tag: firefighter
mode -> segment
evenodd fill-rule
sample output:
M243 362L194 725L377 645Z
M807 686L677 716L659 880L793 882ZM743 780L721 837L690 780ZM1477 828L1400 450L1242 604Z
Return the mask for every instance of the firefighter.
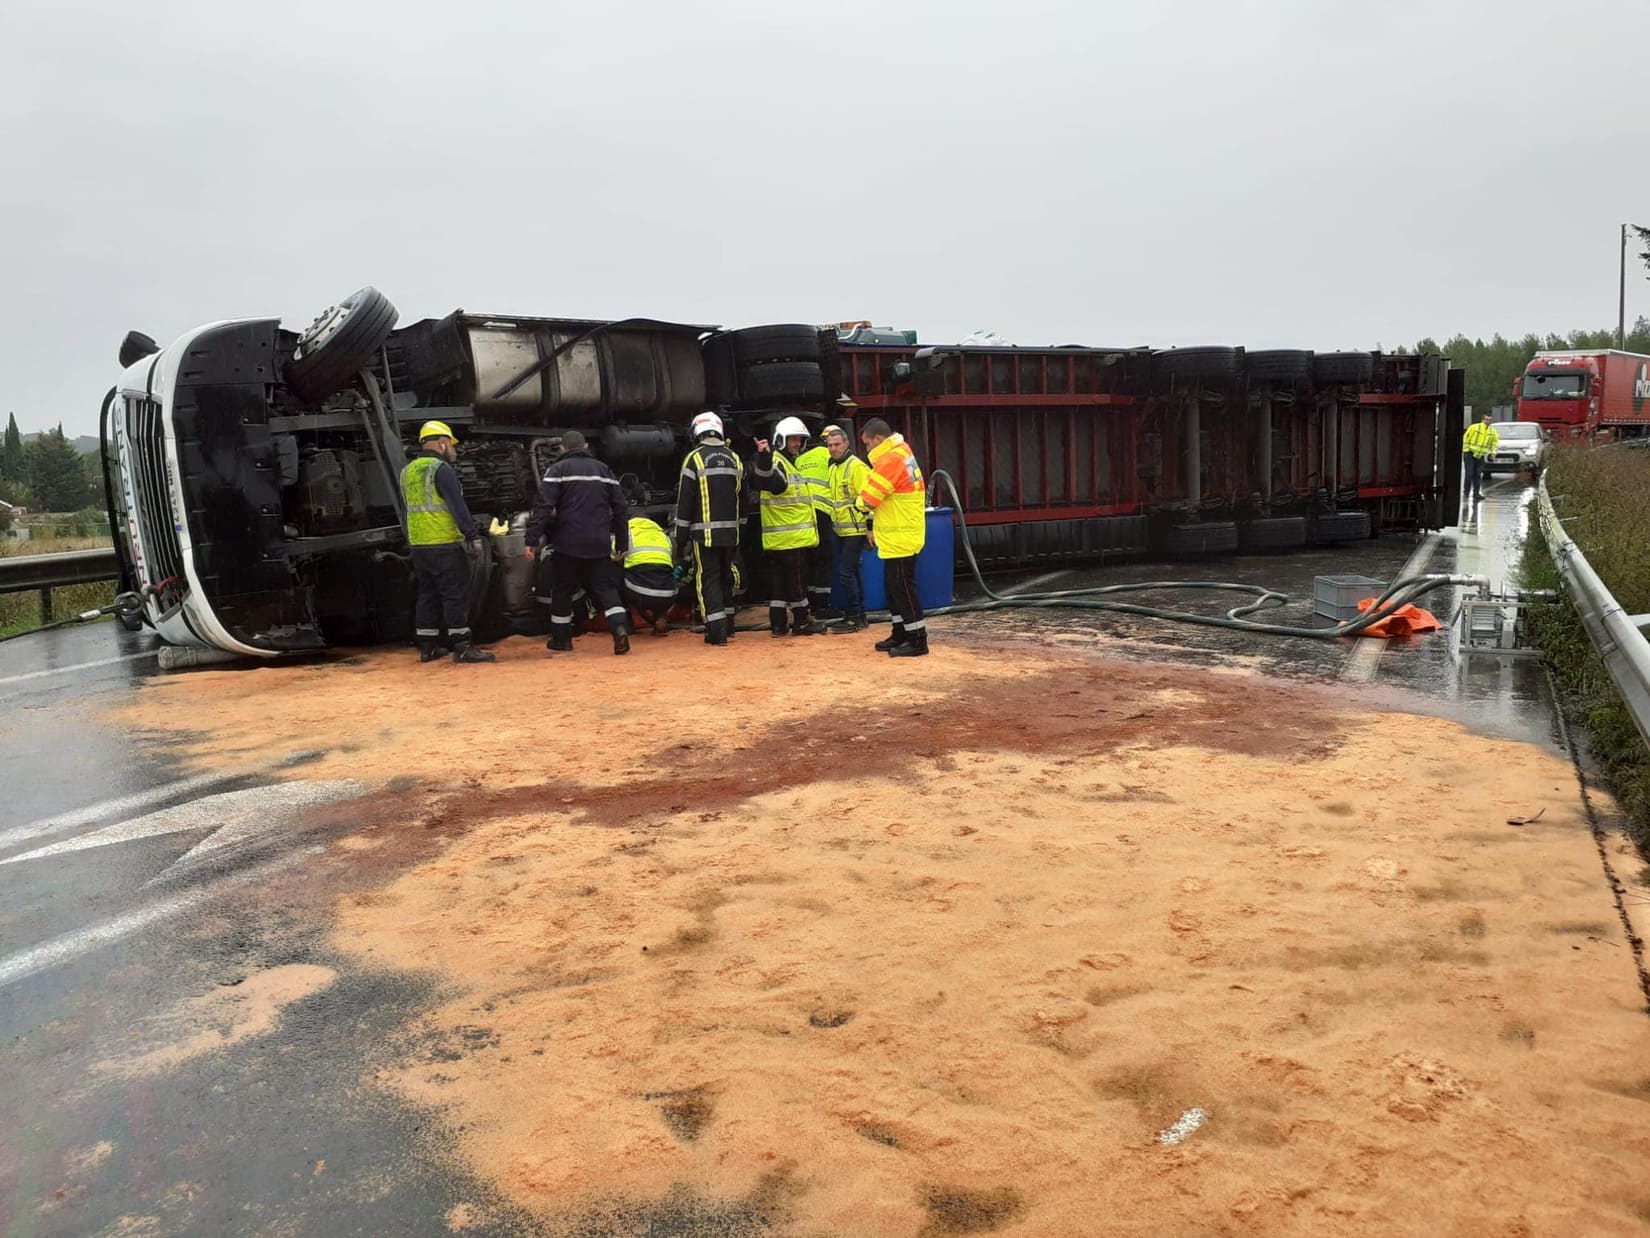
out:
M420 454L407 464L400 478L415 580L415 641L422 663L441 657L443 627L455 662L465 664L494 662L494 654L474 647L468 617L472 561L487 553L486 542L465 502L460 479L452 464L456 456L456 436L445 422L430 420L420 428Z
M923 656L929 653L925 618L915 582L915 559L924 546L926 533L925 486L923 475L908 444L882 418L873 418L862 428L861 441L867 450L870 467L858 496L859 504L872 514L868 539L883 561L887 601L892 620L892 633L874 647L896 657Z
M645 517L632 517L629 521L629 551L623 560L623 592L626 605L652 627L655 636L666 636L669 630L667 614L677 592L674 570L674 559L671 539L657 523Z
M827 494L827 478L831 458L822 433L820 442L796 455L795 466L807 483L813 502L817 541L806 557L806 588L813 616L822 619L831 617L831 572L834 536L832 531L831 510Z
M1480 421L1468 427L1463 436L1463 455L1466 466L1466 486L1473 500L1481 500L1481 479L1485 474L1488 460L1498 447L1499 437L1492 425L1492 413L1486 410L1481 416Z
M837 546L836 581L842 588L844 603L841 621L828 626L832 634L863 631L867 626L861 570L861 563L869 526L867 514L859 504L859 495L869 472L868 466L853 451L847 430L832 424L823 433L830 459L827 481L827 500L831 510L832 527Z
M723 422L715 411L704 411L691 420L690 431L696 445L684 459L679 478L678 499L673 531L676 561L693 574L697 603L705 624L705 644L725 647L733 635L735 612L735 560L739 543L744 468L740 459L725 442Z
M585 436L575 429L562 434L562 454L545 472L526 530L526 554L531 560L546 543L550 552L551 634L546 646L550 652L571 652L574 629L573 598L578 587L586 588L602 611L612 634L614 655L629 653L629 614L620 596L621 574L613 557L625 558L629 550L628 505L619 482L607 465L589 455Z
M799 417L787 416L775 426L773 447L765 439L756 441L757 454L752 474L753 485L760 490L760 515L763 551L768 563L770 586L769 619L771 636L778 638L787 635L787 616L791 635L810 636L825 632L825 625L812 619L805 579L809 552L819 544L812 485L794 463L808 438L808 430Z

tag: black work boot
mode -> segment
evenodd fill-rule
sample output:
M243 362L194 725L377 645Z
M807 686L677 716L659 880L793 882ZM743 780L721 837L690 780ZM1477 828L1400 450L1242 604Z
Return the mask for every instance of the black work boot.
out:
M902 624L895 623L889 637L877 642L874 647L877 651L888 652L897 647L907 643L907 638Z
M468 643L456 644L452 656L453 662L461 664L468 664L491 663L496 661L495 655L489 651L480 649Z
M420 656L420 663L426 663L436 660L441 657L444 651L439 642L426 639L421 639L415 642Z
M868 626L864 614L848 613L840 620L828 626L827 631L832 634L850 634L864 631Z
M628 626L620 624L613 629L613 651L616 656L627 654L630 648L629 633Z
M551 636L546 643L546 650L553 653L559 652L568 653L573 652L573 646L571 638Z
M929 652L925 633L903 644L896 645L887 650L889 657L907 657L926 656Z

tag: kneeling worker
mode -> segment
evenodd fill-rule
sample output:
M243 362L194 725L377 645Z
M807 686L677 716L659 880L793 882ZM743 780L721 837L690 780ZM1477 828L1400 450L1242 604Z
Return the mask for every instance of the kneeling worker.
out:
M870 468L858 497L860 505L871 512L870 542L883 560L887 603L893 622L890 638L876 643L876 648L897 657L922 656L929 653L925 618L915 580L915 559L926 541L925 479L908 444L882 418L872 418L862 429L861 440L867 449Z
M626 605L650 625L655 636L668 635L667 613L677 594L671 539L656 522L645 517L632 517L629 521L630 539L629 550L623 561L623 592Z
M464 499L461 482L452 464L456 454L456 438L447 423L431 420L420 428L420 454L407 464L400 477L415 581L415 639L422 663L442 656L441 638L444 627L456 663L484 663L496 661L493 653L473 647L468 615L472 559L488 552L486 542Z

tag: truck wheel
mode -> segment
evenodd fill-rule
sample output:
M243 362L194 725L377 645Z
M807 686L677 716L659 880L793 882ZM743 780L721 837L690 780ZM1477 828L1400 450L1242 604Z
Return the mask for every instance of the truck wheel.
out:
M730 341L735 362L740 367L780 362L817 362L821 354L818 328L802 324L782 324L753 327L728 332L725 338Z
M729 406L738 401L738 370L734 360L732 343L725 333L707 338L701 347L706 379L706 407Z
M1238 548L1237 524L1227 521L1175 525L1169 528L1165 536L1164 551L1173 556L1191 556L1229 552Z
M1306 517L1299 516L1258 518L1238 525L1238 546L1244 550L1264 550L1294 548L1304 546L1307 540Z
M1308 350L1262 350L1247 352L1246 357L1246 371L1250 383L1268 383L1280 386L1290 386L1311 382L1314 370L1314 354Z
M1368 539L1371 535L1371 521L1369 512L1360 510L1318 515L1313 522L1311 539L1314 544L1323 545L1337 544Z
M1197 347L1171 350L1155 354L1162 371L1172 379L1184 381L1234 381L1238 373L1237 349L1227 347Z
M1364 385L1373 379L1374 365L1373 356L1367 352L1317 353L1313 361L1312 374L1313 380L1320 385Z
M748 404L769 404L777 402L818 403L824 398L823 378L818 364L813 362L777 362L750 366L739 374L739 390L741 402Z
M371 286L360 289L324 312L301 334L293 358L285 366L284 379L289 390L302 401L316 403L344 387L378 353L394 326L398 315L393 303Z

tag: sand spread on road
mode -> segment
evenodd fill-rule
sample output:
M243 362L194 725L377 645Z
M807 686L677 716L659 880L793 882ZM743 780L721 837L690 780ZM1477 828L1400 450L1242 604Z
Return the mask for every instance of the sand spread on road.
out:
M527 642L508 642L496 668L419 668L398 651L327 668L205 674L158 684L125 719L162 733L186 717L195 734L178 737L199 766L300 746L327 747L320 775L414 780L363 807L362 847L335 853L385 878L340 900L335 944L364 965L433 972L450 996L409 1033L377 1080L447 1114L470 1166L552 1227L631 1227L667 1215L730 1233L765 1222L794 1233L1641 1233L1650 1214L1650 1024L1566 762L1541 748L1471 735L1448 720L1366 710L1322 690L1194 669L953 646L900 668L843 642L742 640L722 654L675 636L614 660L591 645L551 665Z
M259 969L236 981L184 999L172 1009L149 1020L132 1031L121 1055L98 1063L102 1072L129 1076L159 1074L201 1055L224 1050L273 1031L286 1007L328 988L337 975L333 969L316 965L292 963Z

